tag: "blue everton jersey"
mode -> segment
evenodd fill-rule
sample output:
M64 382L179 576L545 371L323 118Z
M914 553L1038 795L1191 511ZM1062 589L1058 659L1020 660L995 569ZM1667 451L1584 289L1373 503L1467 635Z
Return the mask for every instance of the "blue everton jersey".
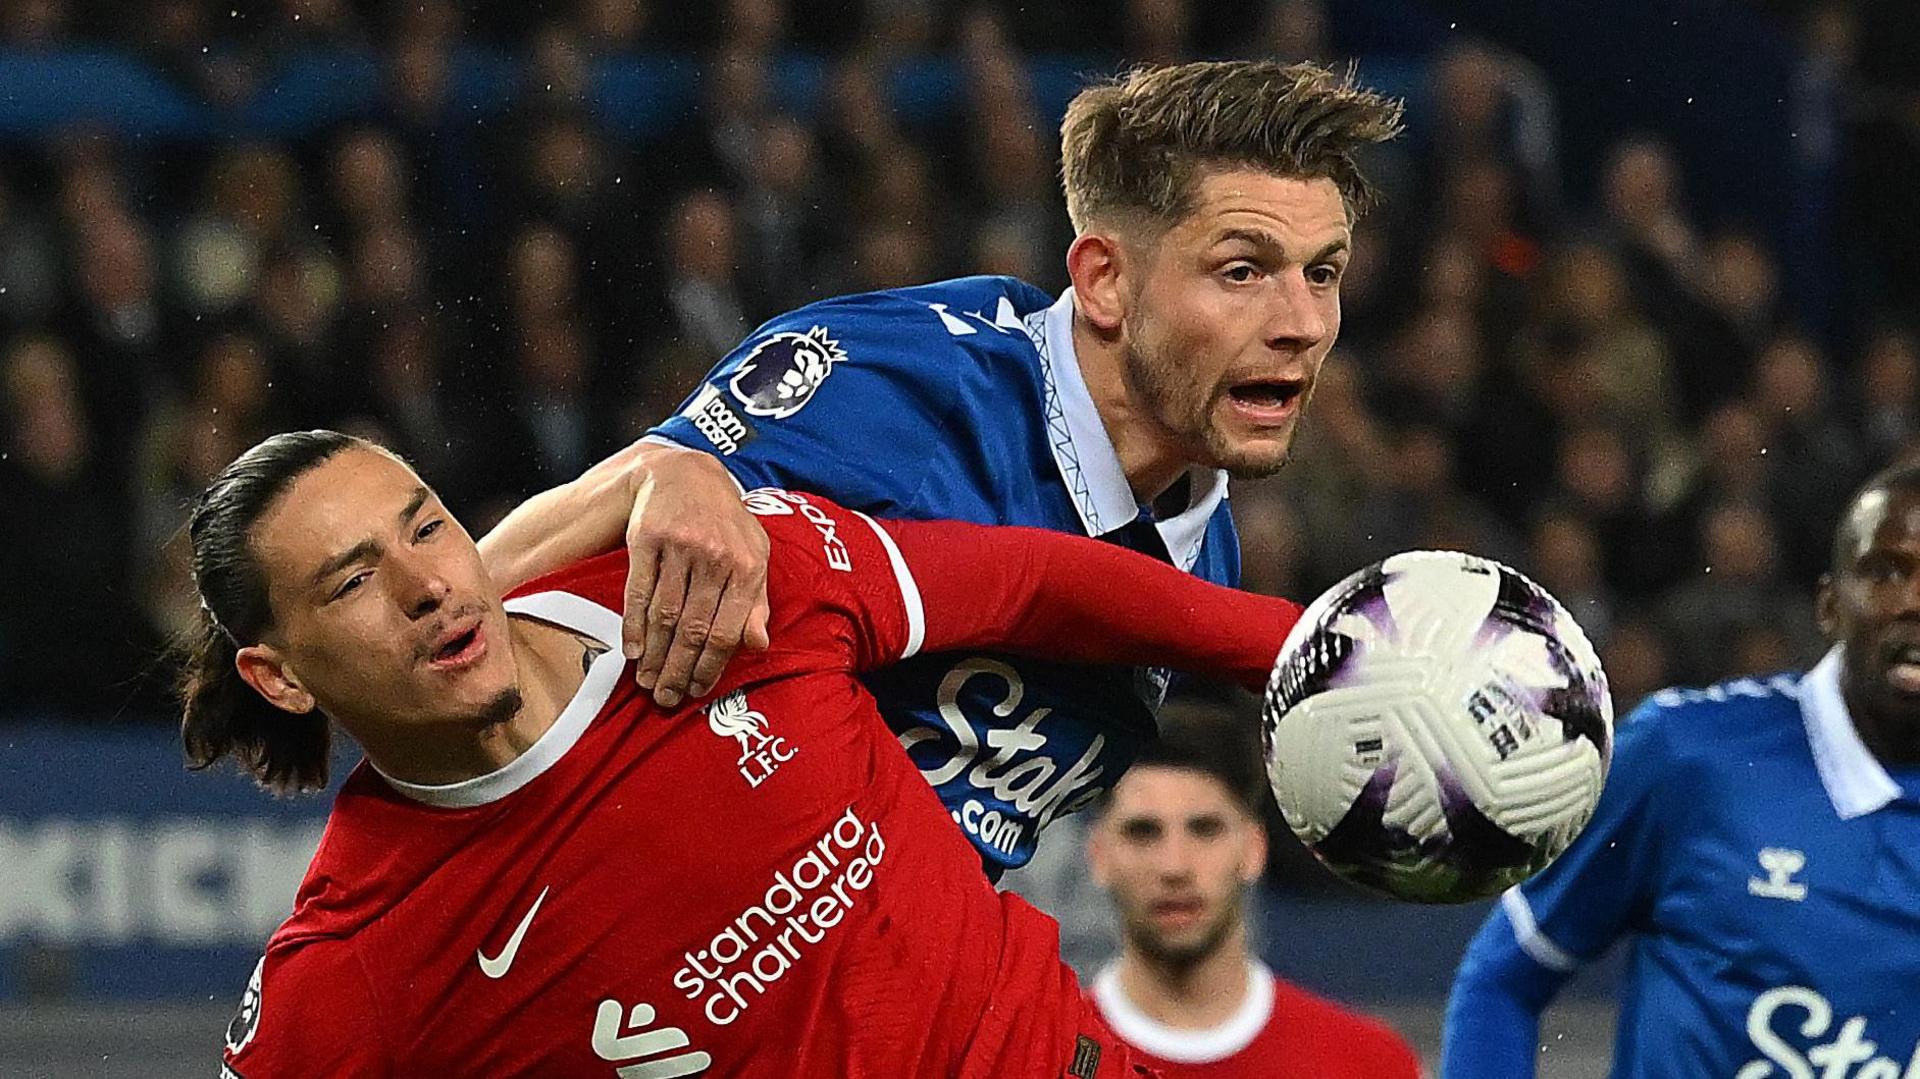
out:
M1156 522L1137 505L1072 353L1070 294L1057 299L1009 278L973 277L919 287L834 298L796 310L762 326L711 372L699 390L653 434L718 456L744 487L772 486L815 491L874 515L1039 527L1103 537L1152 554L1217 583L1238 584L1239 564L1223 472L1195 469L1186 479L1187 509ZM927 655L868 681L910 755L981 852L991 876L1028 861L1044 824L1089 802L1129 765L1154 722L1142 698L1157 702L1164 674L1062 667L1003 655Z
M1445 1076L1531 1075L1536 1033L1513 1016L1537 1013L1568 973L1626 935L1632 948L1621 1004L1613 1074L1618 1077L1892 1079L1920 1078L1920 769L1887 770L1861 743L1841 698L1837 651L1803 677L1788 675L1657 694L1623 724L1609 781L1594 821L1559 862L1508 894L1468 951L1450 1010Z

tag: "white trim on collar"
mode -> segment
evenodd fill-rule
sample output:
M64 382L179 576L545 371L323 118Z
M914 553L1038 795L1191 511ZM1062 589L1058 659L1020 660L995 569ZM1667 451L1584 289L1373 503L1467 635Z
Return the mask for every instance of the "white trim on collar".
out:
M379 773L400 794L438 808L466 808L492 803L517 791L558 762L576 743L616 689L625 661L620 646L622 623L619 614L582 597L566 592L548 591L507 600L504 605L510 615L523 615L579 632L611 646L592 663L581 686L549 728L523 754L491 773L450 784L432 785L410 783Z
M1854 819L1883 808L1901 795L1901 789L1862 741L1845 704L1840 687L1843 660L1840 647L1835 647L1801 679L1799 695L1800 707L1815 764L1832 804L1842 820Z
M1125 994L1119 980L1117 964L1110 964L1101 970L1092 984L1093 995L1104 1019L1122 1040L1153 1056L1172 1063L1195 1064L1218 1061L1236 1055L1253 1042L1270 1020L1275 998L1274 974L1262 963L1254 959L1248 963L1247 994L1234 1014L1215 1027L1203 1029L1185 1029L1168 1026L1146 1015Z
M1086 532L1093 537L1128 525L1140 512L1113 444L1087 387L1073 346L1073 292L1068 288L1050 308L1026 316L1022 323L1038 352L1045 384L1046 423L1053 454ZM1224 471L1195 468L1192 473L1193 491L1187 508L1177 515L1155 523L1174 561L1184 570L1192 570L1212 516L1227 495L1228 477Z

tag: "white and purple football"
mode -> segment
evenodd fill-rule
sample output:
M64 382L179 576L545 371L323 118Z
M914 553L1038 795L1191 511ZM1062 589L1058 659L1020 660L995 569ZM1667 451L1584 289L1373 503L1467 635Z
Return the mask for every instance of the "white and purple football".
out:
M1593 647L1568 611L1542 587L1497 561L1455 552L1418 551L1398 554L1355 573L1312 602L1288 638L1264 696L1262 725L1268 777L1288 826L1323 862L1348 881L1408 901L1453 904L1493 895L1543 869L1571 843L1592 815L1611 763L1613 713L1605 676Z

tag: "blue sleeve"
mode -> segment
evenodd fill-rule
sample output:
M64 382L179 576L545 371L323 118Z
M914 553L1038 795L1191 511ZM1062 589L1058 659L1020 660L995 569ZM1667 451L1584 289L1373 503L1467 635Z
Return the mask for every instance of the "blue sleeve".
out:
M1468 947L1455 980L1446 1011L1441 1060L1441 1079L1530 1079L1534 1076L1540 1016L1570 974L1540 965L1519 949L1517 934L1503 904L1496 907Z
M764 325L717 365L679 411L649 433L717 456L745 489L768 486L821 493L848 507L872 513L906 514L927 476L930 462L951 454L944 442L961 381L978 360L957 346L928 306L881 293L829 300L780 316Z
M1579 965L1600 956L1613 941L1642 921L1653 903L1661 870L1656 793L1673 764L1662 707L1649 701L1620 725L1612 768L1592 821L1563 855L1539 875L1508 891L1470 944L1456 976L1447 1011L1442 1061L1442 1078L1502 1079L1533 1076L1540 1014Z

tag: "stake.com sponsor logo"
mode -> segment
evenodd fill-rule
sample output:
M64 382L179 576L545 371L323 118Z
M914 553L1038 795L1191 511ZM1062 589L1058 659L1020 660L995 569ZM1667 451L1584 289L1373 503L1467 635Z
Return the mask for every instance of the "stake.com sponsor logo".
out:
M685 963L672 979L689 1001L705 997L704 1014L715 1025L730 1025L801 960L803 953L843 920L872 880L887 848L876 825L862 820L850 806L789 869L778 871L761 899L730 920L704 947L684 954Z

